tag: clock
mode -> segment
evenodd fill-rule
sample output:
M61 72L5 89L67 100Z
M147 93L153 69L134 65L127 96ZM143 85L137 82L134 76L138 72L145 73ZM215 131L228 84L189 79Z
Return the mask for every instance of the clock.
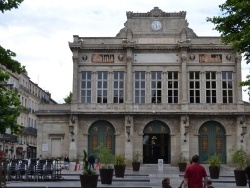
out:
M160 21L156 20L157 21L153 21L151 24L152 29L155 30L160 30L162 27L162 25Z

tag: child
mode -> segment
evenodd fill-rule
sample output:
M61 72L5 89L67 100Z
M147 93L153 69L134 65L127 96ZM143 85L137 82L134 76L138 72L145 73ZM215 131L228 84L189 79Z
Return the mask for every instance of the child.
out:
M168 178L164 178L162 181L162 188L172 188L170 185L170 179Z
M209 178L207 181L207 188L215 188L212 186L212 182Z

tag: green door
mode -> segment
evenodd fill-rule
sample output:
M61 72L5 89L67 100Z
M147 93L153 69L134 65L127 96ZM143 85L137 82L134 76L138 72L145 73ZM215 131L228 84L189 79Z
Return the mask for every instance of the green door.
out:
M89 154L94 153L92 154L96 153L96 151L99 145L104 145L111 149L112 153L115 154L115 138L114 134L115 132L114 128L111 123L110 123L106 121L97 121L91 125L89 129L88 144L88 152Z
M220 155L222 160L222 163L226 163L226 141L225 130L223 126L219 123L214 121L210 121L205 123L200 127L199 132L199 148L200 162L202 163L206 163L210 155L215 154Z
M146 125L144 129L143 144L143 163L146 164L156 164L158 163L158 159L163 159L164 164L165 163L170 163L170 132L168 126L164 123L160 121L153 121Z

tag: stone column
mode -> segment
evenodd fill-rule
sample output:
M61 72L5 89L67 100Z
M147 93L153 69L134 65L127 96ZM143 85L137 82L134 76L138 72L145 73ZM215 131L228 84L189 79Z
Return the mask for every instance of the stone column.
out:
M241 70L241 66L242 56L238 55L235 59L236 67L236 71L237 75L236 79L234 83L235 89L233 90L237 91L235 98L236 99L235 103L237 100L237 103L241 103L239 104L243 103L242 98L242 89L239 85L239 84L242 80Z
M73 133L74 134L70 133L69 136L70 137L69 140L70 141L69 148L69 158L70 160L75 159L77 159L77 140L78 126L79 122L78 124L78 117L75 115L71 115L70 118L70 126L74 126Z
M133 117L131 115L127 115L126 117L125 115L125 124L124 124L125 126L124 131L125 135L124 139L125 137L125 158L130 161L132 161L133 157L133 132L134 128L133 123ZM130 132L129 134L127 133Z
M180 126L181 126L180 133L181 134L180 137L181 138L180 142L181 148L181 152L183 155L184 156L188 159L189 157L189 151L190 139L189 134L190 136L189 130L190 132L189 128L190 130L189 124L189 120L188 116L183 115L182 117L181 115L181 119ZM185 132L185 129L186 125L188 128L188 132L189 133Z
M80 81L78 71L79 55L77 50L75 50L74 49L72 58L73 60L73 81L74 79L72 91L73 94L72 99L72 103L77 103L79 99L78 95L79 91L78 93L79 89L79 83Z
M127 54L126 61L127 67L126 72L127 70L126 83L126 103L128 104L132 104L133 94L133 89L132 85L133 87L133 83L132 66L132 61L133 57L132 59L133 54L132 53L132 49L128 48L127 50Z

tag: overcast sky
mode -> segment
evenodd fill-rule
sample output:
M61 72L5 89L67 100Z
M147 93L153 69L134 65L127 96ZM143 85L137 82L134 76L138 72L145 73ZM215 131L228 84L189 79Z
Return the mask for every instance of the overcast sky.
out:
M126 21L126 11L141 12L150 12L155 6L166 12L172 12L187 11L187 18L189 25L198 36L219 36L219 33L213 29L214 25L210 23L206 22L206 18L221 14L218 6L226 1L224 0L151 0L126 0L122 1L118 0L73 0L69 1L63 0L25 0L18 9L14 9L3 14L0 14L0 45L15 52L17 55L16 59L25 66L29 76L33 82L38 83L41 88L48 91L52 94L52 98L59 103L63 103L65 98L72 89L72 55L67 42L73 42L73 35L78 35L81 37L114 37L123 28ZM242 75L243 81L249 72L249 66L242 62ZM248 102L248 96L244 92L243 99Z

